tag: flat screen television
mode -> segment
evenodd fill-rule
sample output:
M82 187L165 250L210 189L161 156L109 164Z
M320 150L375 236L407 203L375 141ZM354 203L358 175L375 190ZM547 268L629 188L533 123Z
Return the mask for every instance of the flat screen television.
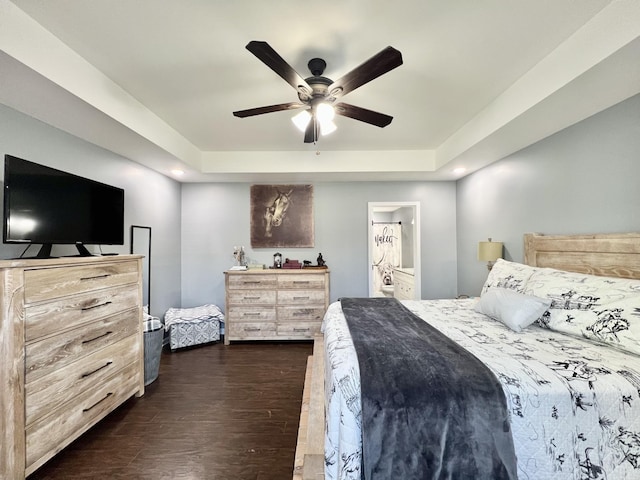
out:
M4 178L3 243L43 244L37 258L50 257L52 244L72 244L76 246L80 255L92 255L83 245L124 245L124 190L122 189L12 156L5 154Z

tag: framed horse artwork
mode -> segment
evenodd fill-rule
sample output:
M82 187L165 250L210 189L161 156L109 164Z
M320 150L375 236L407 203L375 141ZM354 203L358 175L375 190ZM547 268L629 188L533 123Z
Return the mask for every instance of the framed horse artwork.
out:
M313 185L252 185L250 191L250 225L251 247L256 248L293 247L314 247Z

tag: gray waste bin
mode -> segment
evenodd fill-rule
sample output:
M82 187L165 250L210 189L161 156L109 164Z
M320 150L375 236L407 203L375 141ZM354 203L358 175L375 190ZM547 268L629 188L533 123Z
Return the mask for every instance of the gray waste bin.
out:
M156 317L151 317L144 321L144 384L146 386L156 380L158 376L163 342L164 332L163 324Z

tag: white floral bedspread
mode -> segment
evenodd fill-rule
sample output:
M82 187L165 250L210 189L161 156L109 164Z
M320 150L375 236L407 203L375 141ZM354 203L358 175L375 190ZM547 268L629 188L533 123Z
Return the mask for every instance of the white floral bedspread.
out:
M515 333L494 320L472 310L475 299L458 300L402 301L408 308L463 346L486 364L501 381L510 411L514 443L518 460L519 480L640 479L640 357L587 341L533 326L520 333ZM325 339L326 399L325 480L361 480L361 420L360 377L356 355L340 305L337 301L328 308L323 325Z

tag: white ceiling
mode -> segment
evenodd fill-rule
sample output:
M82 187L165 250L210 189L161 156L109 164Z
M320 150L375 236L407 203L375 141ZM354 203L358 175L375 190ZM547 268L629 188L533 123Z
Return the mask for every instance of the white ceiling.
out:
M180 181L261 181L457 179L463 174L453 172L454 167L465 166L468 173L640 92L640 1L632 0L411 0L396 2L377 0L333 0L304 4L287 0L248 0L235 2L218 0L0 0L0 102L169 175L175 166L187 171ZM327 60L326 76L335 80L390 44L403 54L404 65L346 95L345 102L394 116L392 124L383 129L344 117L337 117L338 131L308 146L290 121L293 111L278 112L242 119L232 116L232 111L298 100L293 89L244 47L250 40L265 40L303 77L309 76L307 61L314 56Z

